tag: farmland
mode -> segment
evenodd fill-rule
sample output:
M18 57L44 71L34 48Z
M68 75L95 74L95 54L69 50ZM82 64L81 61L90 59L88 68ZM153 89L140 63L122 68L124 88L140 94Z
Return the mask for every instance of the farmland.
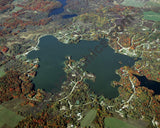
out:
M4 76L5 74L4 69L3 71L3 67L1 67L0 70L0 77Z
M151 11L147 11L149 12L144 12L144 19L149 20L156 21L160 21L160 13L158 13Z
M0 127L4 126L5 125L6 127L6 123L10 128L11 126L11 128L16 126L17 125L19 121L23 119L23 117L18 115L14 112L13 112L6 108L1 105L0 108L0 117L4 117L2 118L0 118Z
M114 118L105 118L104 122L105 126L105 128L140 128L142 127L138 127L133 125L121 120Z
M121 4L125 6L129 6L138 7L144 7L145 3L144 5L144 2L135 0L124 0Z
M83 119L81 122L81 127L90 126L94 119L95 119L97 111L93 109L92 110L91 109Z

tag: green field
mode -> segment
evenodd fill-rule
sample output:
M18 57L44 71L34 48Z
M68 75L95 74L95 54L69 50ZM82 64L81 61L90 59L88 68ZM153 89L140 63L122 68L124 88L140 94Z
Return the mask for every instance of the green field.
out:
M21 116L16 114L17 113L13 112L6 108L0 105L0 128L6 124L10 127L13 128L18 124L18 122L22 120L23 119L25 118Z
M149 1L148 1L146 5L147 6L151 6L151 8L154 7L160 7L160 4L152 1L153 2Z
M124 121L114 118L105 118L104 122L105 126L105 128L141 128L136 126L135 126Z
M147 11L149 12L144 12L144 19L149 20L156 21L160 21L160 13L158 13L151 11Z
M0 70L0 77L4 76L5 74L4 69L3 71L3 67L1 67Z
M91 125L91 124L95 118L96 116L97 110L93 109L91 110L90 110L82 120L81 123L81 127L85 127Z
M120 4L126 6L139 7L144 7L145 3L143 1L131 0L125 0Z

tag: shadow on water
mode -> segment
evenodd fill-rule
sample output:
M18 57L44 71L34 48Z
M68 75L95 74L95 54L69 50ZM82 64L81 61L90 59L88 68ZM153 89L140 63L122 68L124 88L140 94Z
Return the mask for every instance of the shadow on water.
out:
M150 89L154 91L154 95L160 95L160 82L152 81L154 80L149 80L144 76L133 75L136 76L138 80L139 80L141 84L139 85L141 86L148 87L146 88Z

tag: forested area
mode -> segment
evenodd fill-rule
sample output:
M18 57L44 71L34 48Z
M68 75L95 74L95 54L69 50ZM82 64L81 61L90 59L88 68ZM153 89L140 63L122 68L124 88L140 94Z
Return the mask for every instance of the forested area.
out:
M0 100L1 104L2 102L10 100L14 98L22 97L29 93L33 90L33 85L30 80L29 80L27 76L24 75L20 76L19 72L15 71L10 71L6 73L6 75L0 78Z

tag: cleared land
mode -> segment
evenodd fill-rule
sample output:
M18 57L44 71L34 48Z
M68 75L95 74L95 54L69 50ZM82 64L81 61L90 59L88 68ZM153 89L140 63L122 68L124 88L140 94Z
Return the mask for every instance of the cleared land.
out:
M160 1L151 1L153 2L149 1L148 1L146 5L152 8L153 7L160 7Z
M97 110L93 109L89 111L86 115L81 122L81 127L83 127L90 126L93 121L94 120L96 116Z
M160 21L160 13L158 13L151 11L147 11L149 12L144 12L144 19L149 20L156 21Z
M0 77L4 76L5 74L4 69L3 71L3 67L1 67L0 70Z
M124 121L114 118L105 118L104 122L105 126L105 128L143 128L140 126L136 125L136 126L132 124L130 124Z
M6 108L1 105L0 106L0 118L1 116L0 121L0 128L3 126L5 126L7 123L7 127L8 126L12 128L14 128L18 123L20 121L25 118L21 116L16 114L17 113L13 112Z
M141 0L125 0L120 4L126 6L139 7L144 7L145 5L145 3Z

